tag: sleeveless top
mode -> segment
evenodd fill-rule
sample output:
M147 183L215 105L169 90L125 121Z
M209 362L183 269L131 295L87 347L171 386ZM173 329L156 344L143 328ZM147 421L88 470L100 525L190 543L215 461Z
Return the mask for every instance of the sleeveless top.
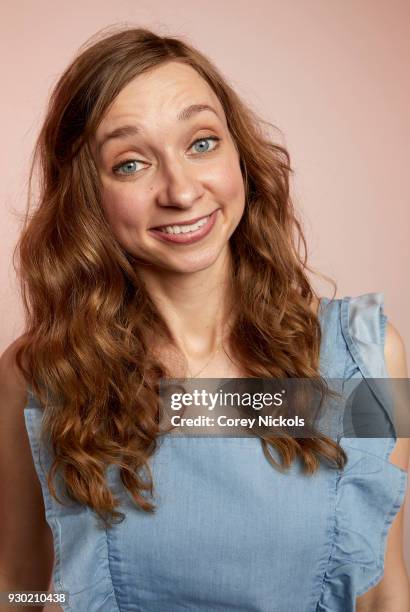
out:
M59 504L49 493L45 476L51 464L51 448L38 444L42 412L30 388L24 415L35 466L41 484L47 520L53 533L55 554L53 581L55 591L68 591L70 603L62 605L64 610L75 612L183 612L190 610L209 612L348 612L356 610L355 599L382 579L387 533L404 500L408 473L388 461L397 438L342 438L340 442L348 456L348 463L342 471L322 465L314 475L303 474L299 459L285 473L273 468L263 454L259 438L197 437L163 436L158 450L150 459L157 511L151 515L136 507L120 482L117 470L108 470L108 479L115 496L120 498L125 520L108 530L97 523L95 513L88 507L73 502L69 507ZM356 379L366 380L376 395L380 392L372 386L371 378L388 377L384 359L385 320L382 293L371 293L355 297L336 299L322 298L319 311L322 334L320 374L328 378L340 379L342 387ZM390 419L388 403L379 393L380 409Z

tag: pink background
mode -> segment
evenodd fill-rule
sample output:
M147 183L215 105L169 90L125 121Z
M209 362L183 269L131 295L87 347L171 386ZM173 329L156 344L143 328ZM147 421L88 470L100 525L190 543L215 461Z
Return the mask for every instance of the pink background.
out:
M154 28L159 33L183 36L212 58L242 96L266 119L281 129L295 170L293 193L295 202L302 212L313 267L338 281L338 297L376 291L384 292L386 313L401 333L410 353L410 294L407 276L410 262L408 242L409 221L410 105L410 3L406 0L311 0L287 2L280 0L230 0L199 3L186 0L88 0L73 3L44 0L3 3L0 12L1 89L0 212L0 353L22 330L22 314L11 256L19 231L19 215L24 211L30 155L52 86L79 46L99 29L115 24L129 24ZM407 561L410 570L410 505L407 501L406 535ZM323 295L330 295L330 285L315 283Z

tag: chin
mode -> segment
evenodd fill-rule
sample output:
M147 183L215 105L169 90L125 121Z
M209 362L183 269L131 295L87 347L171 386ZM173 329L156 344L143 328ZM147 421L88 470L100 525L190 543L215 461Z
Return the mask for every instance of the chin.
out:
M193 273L208 269L216 265L224 249L218 249L214 247L209 247L208 249L195 253L195 252L183 254L175 254L175 256L170 258L160 266L164 272L167 271L172 273L187 274Z

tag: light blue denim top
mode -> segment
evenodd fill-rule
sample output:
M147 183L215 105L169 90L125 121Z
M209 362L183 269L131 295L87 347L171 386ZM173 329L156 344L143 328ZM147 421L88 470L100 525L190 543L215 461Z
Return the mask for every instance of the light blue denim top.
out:
M120 500L126 519L109 530L101 528L90 508L73 503L68 507L58 503L49 493L44 473L51 464L50 450L38 443L42 413L30 389L25 419L36 469L41 483L47 518L54 537L55 557L53 579L55 591L68 590L71 599L63 609L78 612L199 612L349 612L355 610L355 599L382 578L387 532L404 499L407 474L387 460L395 444L395 438L342 438L341 443L348 456L348 465L341 471L323 466L313 475L306 476L297 460L286 474L274 469L264 457L259 438L195 437L165 436L150 462L154 481L156 514L149 514L138 509L120 483L116 469L108 471L110 485ZM321 375L339 380L341 387L358 379L388 377L383 354L386 323L382 293L371 293L352 298L322 299L319 313L322 330ZM390 409L387 403L379 396L385 416Z

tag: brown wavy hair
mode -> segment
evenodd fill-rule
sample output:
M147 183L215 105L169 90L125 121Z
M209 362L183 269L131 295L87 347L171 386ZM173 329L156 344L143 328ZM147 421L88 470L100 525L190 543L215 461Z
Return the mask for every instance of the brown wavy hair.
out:
M30 187L37 168L38 182L37 205L31 210L30 198L22 231L14 253L20 259L15 266L20 280L26 323L16 361L43 410L42 435L51 440L54 457L47 481L52 494L59 501L53 477L60 471L69 497L92 508L108 527L124 516L106 478L106 468L111 464L117 465L122 482L142 511L154 512L156 507L145 493L153 494L154 485L147 461L158 445L158 380L170 376L166 365L149 350L152 335L172 341L166 324L135 273L135 261L115 239L103 212L101 182L88 144L106 110L122 89L135 77L168 61L178 61L193 67L218 96L239 154L246 195L244 215L230 240L233 258L232 288L236 297L230 339L236 359L250 378L302 377L318 379L324 394L331 392L319 375L320 324L310 305L316 296L307 277L307 245L289 193L290 159L285 147L275 144L264 128L269 125L242 101L209 59L180 38L159 35L143 28L123 28L95 37L83 47L57 83L51 95L46 116L36 144L30 176ZM273 466L284 470L299 457L306 473L314 473L322 461L342 470L347 458L337 442L322 435L304 438L280 437L261 434L262 450ZM271 450L277 450L280 463L274 459Z

